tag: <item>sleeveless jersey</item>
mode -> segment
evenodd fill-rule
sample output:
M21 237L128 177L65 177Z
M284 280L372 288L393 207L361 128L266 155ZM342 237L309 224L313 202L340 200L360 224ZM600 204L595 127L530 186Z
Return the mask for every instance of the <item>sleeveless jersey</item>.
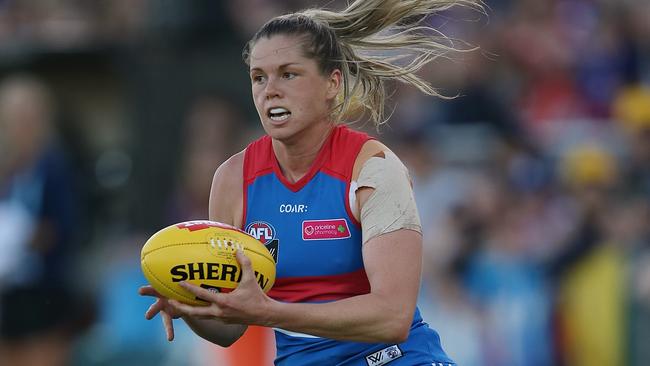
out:
M349 192L354 162L363 144L371 138L367 134L354 131L344 126L336 126L318 154L309 172L297 182L291 183L283 176L273 151L270 136L265 136L251 143L246 149L244 158L243 221L244 230L263 242L271 252L277 264L275 284L269 293L270 297L283 302L329 302L367 293L371 290L363 265L361 242L361 226L351 213ZM442 350L438 335L424 323L416 309L408 341L398 344L386 344L340 341L275 329L277 353L275 365L357 365L361 366L400 365L448 365L453 363Z

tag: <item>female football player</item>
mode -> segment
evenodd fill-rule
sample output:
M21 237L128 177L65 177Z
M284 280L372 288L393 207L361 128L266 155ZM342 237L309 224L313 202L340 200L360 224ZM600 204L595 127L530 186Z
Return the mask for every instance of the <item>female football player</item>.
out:
M441 347L439 336L422 319L416 307L421 268L422 244L421 227L408 173L401 161L383 144L342 124L349 113L365 109L376 124L384 123L385 81L394 80L412 85L428 95L438 95L430 85L415 74L424 65L444 53L457 50L435 30L423 24L426 17L457 5L481 9L480 0L357 0L340 12L313 9L274 18L264 25L246 45L243 55L249 69L253 99L266 135L223 163L216 171L212 184L209 219L233 225L258 235L276 257L278 279L267 296L256 283L249 259L242 252L236 255L244 273L238 288L229 293L215 293L186 283L183 287L211 304L199 308L163 298L148 286L141 288L141 294L158 297L146 314L148 320L160 312L170 341L173 337L172 319L180 317L202 338L227 347L241 336L249 325L261 325L275 329L278 365L425 365L454 364Z

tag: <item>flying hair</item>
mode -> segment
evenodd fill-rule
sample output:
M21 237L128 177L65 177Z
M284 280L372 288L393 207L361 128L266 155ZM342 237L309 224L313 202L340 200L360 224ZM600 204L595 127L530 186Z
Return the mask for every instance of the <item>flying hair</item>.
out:
M459 6L485 12L482 0L357 0L340 12L314 8L273 18L262 27L245 46L243 56L245 63L250 65L250 51L260 38L281 34L303 36L303 50L306 56L316 60L322 73L326 75L339 68L342 75L342 88L338 100L332 111L333 119L338 120L360 109L369 112L371 120L377 127L386 122L384 113L387 94L385 85L387 81L394 80L413 86L428 95L446 98L427 81L416 74L421 68L438 57L447 57L450 53L472 51L476 48L459 48L454 45L454 41L434 28L425 24L426 17Z

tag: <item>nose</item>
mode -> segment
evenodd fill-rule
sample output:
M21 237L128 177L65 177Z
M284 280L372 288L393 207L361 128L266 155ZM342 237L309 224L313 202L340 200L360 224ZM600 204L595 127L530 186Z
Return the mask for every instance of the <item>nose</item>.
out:
M281 93L278 87L277 83L274 78L269 78L267 81L265 88L265 95L267 100L273 99L276 98L281 97Z

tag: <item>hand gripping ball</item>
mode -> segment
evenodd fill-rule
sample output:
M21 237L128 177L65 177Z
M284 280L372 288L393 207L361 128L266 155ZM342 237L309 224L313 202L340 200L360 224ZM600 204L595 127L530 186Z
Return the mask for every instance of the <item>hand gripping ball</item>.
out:
M144 245L141 252L141 268L150 285L165 297L193 305L206 305L207 303L179 286L179 282L185 281L207 289L223 292L229 292L236 288L241 279L242 273L235 256L236 250L241 249L251 261L257 282L264 292L268 292L274 284L276 272L274 259L265 246L252 236L232 226L212 221L188 221L166 227L151 236Z

